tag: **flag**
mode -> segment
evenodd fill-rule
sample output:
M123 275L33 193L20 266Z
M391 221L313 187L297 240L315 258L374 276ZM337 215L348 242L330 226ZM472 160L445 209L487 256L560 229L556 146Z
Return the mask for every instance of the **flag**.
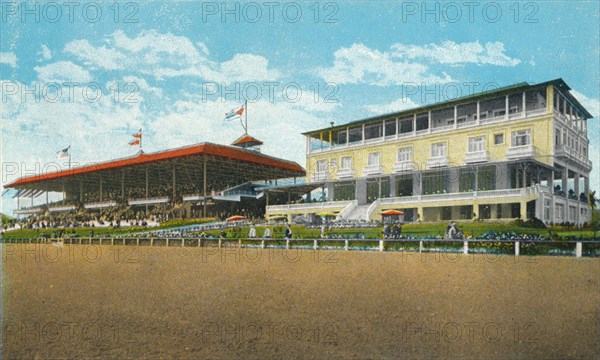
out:
M66 158L70 157L69 156L70 144L67 148L60 150L62 151L57 152L57 158L61 159Z
M137 139L141 139L142 137L142 129L140 129L139 132L132 134L133 137Z
M242 115L244 112L244 105L242 105L242 106L236 109L231 110L230 112L225 114L225 121L230 121L242 116Z
M140 139L136 139L131 141L130 140L129 145L133 146L138 145L140 145Z

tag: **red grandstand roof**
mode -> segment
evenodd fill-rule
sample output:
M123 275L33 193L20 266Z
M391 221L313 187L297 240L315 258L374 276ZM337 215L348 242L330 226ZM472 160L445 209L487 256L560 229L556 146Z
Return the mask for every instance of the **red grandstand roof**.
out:
M16 180L4 186L6 188L13 188L49 180L54 180L64 178L106 170L111 170L130 166L153 163L173 159L207 155L219 158L235 160L290 171L300 176L305 175L305 170L297 163L269 156L259 153L229 146L210 143L203 143L196 145L153 153L147 154L142 152L135 156L96 164L90 165L44 174L25 177Z
M248 144L251 145L261 145L264 143L263 142L247 134L244 134L232 143L232 145L237 146Z

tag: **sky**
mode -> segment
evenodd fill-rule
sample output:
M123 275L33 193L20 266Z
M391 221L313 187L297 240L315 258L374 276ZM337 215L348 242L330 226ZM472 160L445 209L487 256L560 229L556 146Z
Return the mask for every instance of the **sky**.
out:
M58 151L70 145L73 164L79 165L135 155L139 148L128 145L132 134L143 128L143 151L151 152L203 142L229 144L244 132L238 121L224 122L224 114L248 100L248 133L264 141L263 152L305 164L305 141L302 132L417 106L525 81L533 84L563 77L578 99L595 118L589 121L590 157L595 166L591 176L591 189L600 189L600 125L600 2L556 1L511 2L386 2L370 1L334 2L195 2L19 2L2 1L0 11L0 68L2 185L26 175L66 168L68 163L55 157ZM17 202L9 194L2 197L2 212L10 214Z

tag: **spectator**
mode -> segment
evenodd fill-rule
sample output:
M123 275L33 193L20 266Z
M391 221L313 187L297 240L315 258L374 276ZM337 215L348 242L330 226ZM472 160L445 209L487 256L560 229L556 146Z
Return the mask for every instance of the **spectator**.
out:
M250 238L251 239L256 237L256 230L253 224L250 227L249 233L248 234L248 238Z
M271 238L271 231L269 227L266 227L263 234L263 238Z
M286 224L285 237L287 239L291 239L293 235L291 228L289 224Z

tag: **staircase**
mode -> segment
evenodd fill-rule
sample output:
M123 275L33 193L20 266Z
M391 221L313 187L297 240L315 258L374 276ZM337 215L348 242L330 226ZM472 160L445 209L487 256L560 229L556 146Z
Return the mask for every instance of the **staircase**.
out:
M366 204L368 205L362 205L358 206L350 213L345 217L345 219L350 220L367 220L367 215L370 205L371 204Z

